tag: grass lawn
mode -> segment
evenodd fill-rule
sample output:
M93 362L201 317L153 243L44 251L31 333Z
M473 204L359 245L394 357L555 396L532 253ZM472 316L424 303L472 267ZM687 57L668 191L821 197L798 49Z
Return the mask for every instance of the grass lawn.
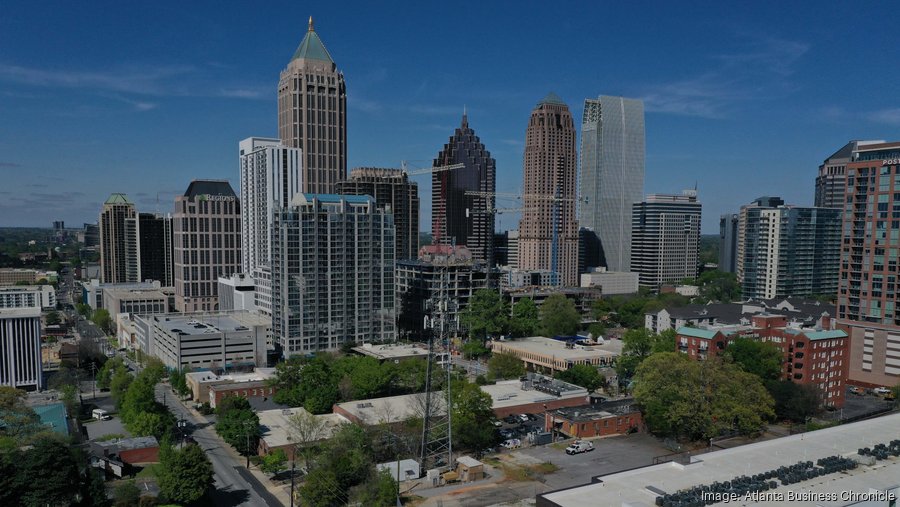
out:
M157 478L157 470L162 464L150 464L146 466L140 471L136 474L136 478Z

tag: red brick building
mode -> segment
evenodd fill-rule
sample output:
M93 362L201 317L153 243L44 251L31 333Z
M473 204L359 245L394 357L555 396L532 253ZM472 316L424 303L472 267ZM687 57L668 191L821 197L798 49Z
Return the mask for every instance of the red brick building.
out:
M592 405L564 408L545 413L545 430L563 434L570 437L579 438L601 437L624 434L635 431L639 431L643 425L640 411L633 404L633 399L626 399Z
M272 397L278 390L273 386L267 385L267 381L254 381L250 382L231 382L219 384L214 384L209 386L209 402L211 407L215 408L220 401L225 397L230 395L243 397L247 399L256 398L263 400Z
M821 318L816 328L802 328L789 325L786 316L765 314L752 317L752 325L740 326L726 326L703 328L682 327L676 331L676 350L696 359L703 360L721 354L730 342L739 337L751 338L773 343L780 347L784 356L782 370L784 379L800 384L815 384L822 392L824 405L842 407L845 399L845 389L849 368L849 341L847 333L841 330L831 330L831 319L827 314Z

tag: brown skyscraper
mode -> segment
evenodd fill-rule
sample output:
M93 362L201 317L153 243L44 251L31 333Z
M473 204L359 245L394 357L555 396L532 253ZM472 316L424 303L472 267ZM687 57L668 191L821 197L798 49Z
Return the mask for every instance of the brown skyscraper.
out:
M308 32L285 69L281 73L278 89L278 122L280 139L286 146L301 149L304 157L301 181L301 193L334 193L334 183L345 179L347 168L346 90L344 78L313 28L313 20L310 16Z
M575 286L578 282L578 228L575 216L576 180L576 132L572 116L567 105L556 94L550 93L532 111L526 133L524 160L524 209L519 229L519 268L525 270L544 270L558 273L560 285Z
M104 204L99 217L101 278L102 283L123 283L139 281L139 259L138 252L136 212L134 204L122 193L113 193Z

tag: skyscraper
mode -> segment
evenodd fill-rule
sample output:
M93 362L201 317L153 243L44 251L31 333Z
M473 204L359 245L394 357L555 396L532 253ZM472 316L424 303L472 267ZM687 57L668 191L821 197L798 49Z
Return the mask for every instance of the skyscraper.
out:
M0 385L27 390L39 390L43 388L41 345L41 297L29 298L6 297L0 299Z
M522 217L519 228L519 245L518 268L524 270L544 270L555 272L559 283L568 286L578 286L578 226L575 218L576 176L577 155L576 150L576 132L573 119L568 107L556 94L550 93L536 105L531 114L526 133L524 157L524 192Z
M468 123L467 114L463 113L461 125L434 160L434 166L464 164L465 168L432 173L432 232L435 244L466 245L476 261L488 263L492 257L494 228L493 197L466 195L470 191L493 193L496 188L496 163Z
M644 201L633 204L632 226L631 271L639 273L639 285L655 289L664 284L676 283L685 278L694 278L698 275L700 243L701 205L697 200L697 191L688 190L679 195L655 194L648 195Z
M838 325L850 335L851 342L849 379L856 384L893 387L900 382L900 307L898 303L898 272L900 264L900 166L900 142L856 146L846 166L846 208L843 213L843 241L840 248L840 273L837 310Z
M308 31L286 68L281 73L278 89L278 123L280 140L288 147L301 149L305 159L302 165L301 191L313 193L333 193L335 182L345 179L347 167L347 121L346 90L344 78L314 29L312 17L310 17Z
M100 245L101 281L105 283L122 283L138 281L139 273L139 266L137 246L137 230L135 205L123 194L114 192L106 201L103 206L99 217Z
M394 304L394 231L392 215L377 208L370 196L353 196L298 194L289 207L277 211L274 218L272 250L272 297L273 331L276 341L281 345L284 357L337 350L346 343L381 342L394 340L396 336Z
M240 208L239 200L228 182L220 180L193 180L184 194L175 198L174 228L175 274L175 307L178 312L192 312L218 310L218 277L239 272L241 263Z
M137 222L137 237L139 257L139 274L136 281L155 280L165 287L170 287L174 285L174 255L172 217L153 213L138 213Z
M401 170L365 167L352 169L348 179L336 184L336 193L346 195L368 195L374 197L376 205L379 209L393 213L396 238L395 256L397 260L406 259L416 259L419 247L419 200L417 183L409 181L408 175Z
M258 268L271 265L271 246L270 229L275 212L288 205L296 194L301 192L302 153L300 149L286 147L277 139L250 137L239 142L240 170L242 257L241 266L244 273L251 274Z
M736 272L737 247L739 216L736 214L722 214L720 218L719 249L718 269L723 272L732 273Z
M850 141L829 157L819 166L818 175L815 181L815 199L814 206L819 207L840 208L844 207L844 194L846 182L846 164L850 162L853 152L859 147L884 143L884 140L876 141Z
M643 101L610 96L601 96L597 99L585 99L582 123L581 170L580 182L579 225L591 230L598 236L601 250L599 257L609 271L630 271L631 225L632 205L642 200L645 166L645 142Z

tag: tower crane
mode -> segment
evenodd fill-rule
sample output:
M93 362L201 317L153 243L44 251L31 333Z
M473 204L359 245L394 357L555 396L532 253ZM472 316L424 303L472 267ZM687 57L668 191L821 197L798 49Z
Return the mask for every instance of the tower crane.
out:
M413 176L425 174L429 174L452 170L464 168L466 164L453 164L413 170L408 170L408 165L406 161L401 161L401 169L403 173L409 176Z

